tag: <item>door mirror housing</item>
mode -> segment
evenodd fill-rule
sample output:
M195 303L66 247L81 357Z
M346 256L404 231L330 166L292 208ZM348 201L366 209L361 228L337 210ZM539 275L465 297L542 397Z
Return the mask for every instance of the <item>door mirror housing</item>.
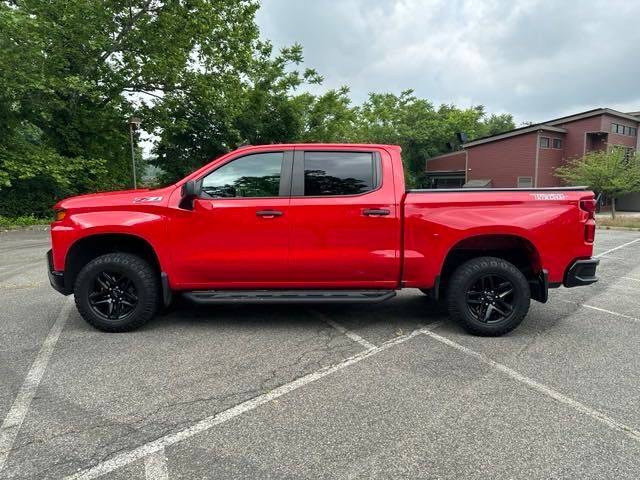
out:
M202 189L201 183L198 181L190 180L183 184L181 191L182 197L180 204L180 208L188 210L193 210L194 204L194 200L200 197Z
M192 180L188 180L182 187L182 194L183 200L192 200L196 198L200 197L201 191L201 186L200 182Z

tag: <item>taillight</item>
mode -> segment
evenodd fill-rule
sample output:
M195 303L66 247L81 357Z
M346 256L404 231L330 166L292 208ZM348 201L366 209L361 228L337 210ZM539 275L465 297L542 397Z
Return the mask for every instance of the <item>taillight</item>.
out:
M580 199L580 206L581 210L586 211L589 215L588 219L585 224L584 231L584 237L585 241L589 243L593 243L595 238L596 225L595 220L595 215L596 207L597 203L595 199L592 198L588 199Z
M585 241L589 243L593 243L595 238L596 226L595 221L591 219L590 218L585 225L584 233L584 237Z
M580 200L580 208L585 211L589 213L589 218L594 220L595 216L596 206L596 200L594 199L584 199Z

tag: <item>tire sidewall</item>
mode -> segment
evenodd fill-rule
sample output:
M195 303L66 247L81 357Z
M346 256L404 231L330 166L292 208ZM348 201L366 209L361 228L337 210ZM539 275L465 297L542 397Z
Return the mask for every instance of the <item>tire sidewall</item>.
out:
M88 263L81 271L76 280L74 291L76 303L81 314L86 321L98 329L108 331L125 331L135 329L150 319L149 310L150 303L157 303L157 294L153 295L156 285L149 285L149 278L146 278L151 271L149 265L141 259L133 255L125 254L108 254L97 258ZM135 286L138 301L133 311L123 319L108 319L94 311L89 302L89 297L97 275L103 271L113 271L125 273Z
M493 336L500 335L512 330L521 323L528 311L530 300L530 292L528 283L524 276L515 266L501 259L489 257L483 257L469 261L463 265L453 274L449 296L450 309L466 329L476 334ZM476 281L483 275L495 275L504 277L512 283L514 290L514 305L513 312L505 319L499 322L487 324L476 319L470 312L466 299L467 292Z

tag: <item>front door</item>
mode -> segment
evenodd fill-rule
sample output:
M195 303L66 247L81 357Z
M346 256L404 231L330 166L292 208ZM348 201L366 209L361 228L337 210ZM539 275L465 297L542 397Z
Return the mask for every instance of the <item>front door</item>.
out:
M391 158L385 150L368 151L354 147L333 150L307 148L303 151L295 150L291 201L289 210L291 279L309 288L392 288L396 286L400 276L400 212L396 204Z
M288 250L289 195L292 151L262 152L242 154L219 166L201 178L202 186L202 196L194 201L193 210L185 210L173 216L170 225L170 236L175 279L182 289L273 288L289 279Z

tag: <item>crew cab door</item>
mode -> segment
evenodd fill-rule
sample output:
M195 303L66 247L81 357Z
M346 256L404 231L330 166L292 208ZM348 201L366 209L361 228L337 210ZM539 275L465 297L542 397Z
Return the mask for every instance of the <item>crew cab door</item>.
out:
M295 150L291 201L289 209L290 241L290 267L292 280L310 288L392 288L397 286L400 273L400 213L395 196L391 159L385 150L364 150L356 147L332 149L313 149Z
M202 186L201 196L193 201L192 209L178 208L169 221L171 251L175 280L183 289L274 288L289 278L288 250L289 214L289 198L293 150L279 149L268 151L261 150L257 152L241 152L235 157L202 176L199 180Z

